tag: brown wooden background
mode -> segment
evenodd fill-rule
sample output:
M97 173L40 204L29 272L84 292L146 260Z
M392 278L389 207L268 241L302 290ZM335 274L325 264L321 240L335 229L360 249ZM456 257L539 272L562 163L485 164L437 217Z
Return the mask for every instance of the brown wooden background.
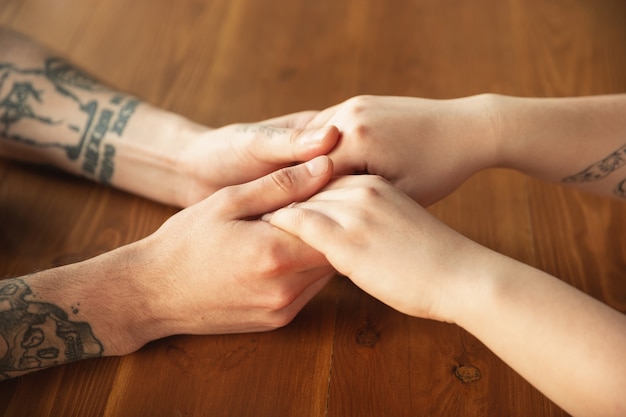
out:
M0 22L22 31L62 52L107 83L135 94L152 103L211 126L262 119L299 110L324 108L360 93L448 98L488 92L527 96L558 96L626 92L626 3L622 0L405 0L0 0ZM180 336L154 342L131 356L88 361L48 370L0 384L0 416L484 416L562 416L566 414L530 386L473 337L455 326L409 318L365 295L345 279L337 278L287 327L272 333L198 337ZM483 244L556 275L626 313L626 219L624 204L578 193L499 169L479 174L430 210L450 225ZM58 172L0 160L0 277L8 277L86 258L151 234L175 210ZM458 366L478 367L482 376L477 382L463 383L453 375Z

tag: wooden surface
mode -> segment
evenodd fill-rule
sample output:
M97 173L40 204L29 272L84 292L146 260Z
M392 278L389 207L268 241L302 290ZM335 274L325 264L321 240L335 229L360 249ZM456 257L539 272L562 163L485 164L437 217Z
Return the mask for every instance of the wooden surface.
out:
M135 94L152 103L211 126L258 120L299 110L324 108L361 93L447 98L487 92L527 96L558 96L626 92L626 3L622 0L473 0L177 0L0 0L0 22L22 31L60 51L107 83ZM0 415L5 416L496 416L560 416L567 415L528 384L472 336L455 326L405 317L364 294L345 279L337 278L286 327L272 333L201 337L180 336L154 342L134 354L120 358L97 359L51 369L0 384ZM479 174L430 210L454 228L483 244L556 275L626 313L626 220L624 205L542 183L509 171L493 170ZM0 277L9 277L83 259L148 235L176 210L58 172L0 160ZM464 366L480 369L481 379L466 383L455 377L455 369Z

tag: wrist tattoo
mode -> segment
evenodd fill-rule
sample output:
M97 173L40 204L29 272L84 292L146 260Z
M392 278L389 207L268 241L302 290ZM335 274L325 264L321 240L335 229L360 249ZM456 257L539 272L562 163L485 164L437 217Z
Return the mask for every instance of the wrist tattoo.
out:
M603 159L591 165L579 173L567 177L562 180L564 182L577 182L579 183L599 180L604 178L619 168L620 168L626 164L626 144Z
M70 321L67 313L58 306L48 303L36 301L29 286L20 278L0 281L0 381L31 371L93 357L102 357L103 347L100 341L94 337L89 323Z
M624 145L603 159L591 165L579 173L566 177L562 181L566 183L580 183L600 180L606 177L618 169L626 165L626 145ZM614 190L614 194L622 198L626 198L626 178L616 185Z
M616 186L614 190L614 194L619 197L624 198L626 198L626 179L621 180Z
M109 185L114 172L115 148L113 144L102 142L108 131L121 138L125 128L140 102L135 98L115 93L60 58L49 58L44 61L43 68L20 68L10 63L0 63L0 140L4 139L35 148L45 148L52 152L60 151L70 161L76 161L84 175Z

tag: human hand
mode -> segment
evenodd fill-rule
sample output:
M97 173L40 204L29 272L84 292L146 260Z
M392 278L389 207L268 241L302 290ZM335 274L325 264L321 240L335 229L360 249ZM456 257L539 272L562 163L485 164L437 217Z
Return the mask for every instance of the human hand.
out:
M158 331L143 336L143 342L173 334L213 334L270 330L287 324L316 293L321 290L334 274L323 255L312 249L295 237L259 220L259 216L293 202L307 198L327 183L332 172L332 164L326 156L320 156L307 163L281 170L246 184L224 188L198 204L183 210L168 220L157 232L139 243L143 245L139 251L149 257L148 266L150 273L141 279L154 304L150 309L159 327Z
M394 308L409 315L446 321L453 321L445 304L468 281L467 277L473 267L481 264L485 249L454 231L439 221L405 194L378 176L361 175L342 177L332 182L323 190L306 201L297 203L263 217L271 224L296 236L324 254L330 263L364 290Z
M181 198L182 206L188 206L197 202L223 187L251 181L276 170L300 161L306 161L317 156L328 153L336 144L339 134L335 127L329 126L312 129L299 129L295 125L302 125L311 118L312 112L304 112L253 124L235 124L202 132L181 151L180 164L192 180L187 182Z
M312 120L299 127L316 128L328 125L337 126L341 132L341 138L338 145L329 155L334 162L335 174L341 175L365 172L382 176L407 193L422 205L432 204L452 192L473 174L482 169L496 164L493 140L494 123L488 95L451 100L434 100L406 97L392 97L358 96L322 111L316 115L306 115Z

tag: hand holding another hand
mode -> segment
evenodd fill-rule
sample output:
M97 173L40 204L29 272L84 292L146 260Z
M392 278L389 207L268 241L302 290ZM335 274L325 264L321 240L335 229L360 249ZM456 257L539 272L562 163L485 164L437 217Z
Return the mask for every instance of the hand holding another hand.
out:
M246 184L224 188L199 203L181 211L168 220L157 232L140 242L139 251L145 259L147 273L141 276L140 284L150 307L151 321L157 324L153 334L144 335L143 342L173 334L214 334L270 330L287 324L312 297L319 292L335 273L323 255L293 236L258 219L261 215L297 201L308 198L328 181L332 172L332 165L328 157L322 156L300 165L283 169Z
M334 126L328 126L312 129L295 129L294 124L304 124L300 120L309 120L312 112L305 112L252 124L235 124L216 129L204 131L198 135L180 152L181 165L192 181L185 181L185 191L180 199L184 208L205 198L223 187L239 184L254 180L293 163L307 161L317 156L328 153L336 144L338 137L338 131Z
M496 152L494 142L495 119L490 95L482 95L452 100L436 100L408 97L358 96L313 115L308 123L300 126L309 129L332 125L341 130L341 137L338 144L329 155L334 162L335 174L343 175L363 172L382 176L401 189L422 205L430 205L452 192L469 177L482 169L495 165Z
M380 177L367 175L341 177L335 180L323 190L306 201L297 203L264 217L271 224L293 234L324 254L330 263L341 273L347 276L365 291L396 309L409 315L446 321L453 321L446 306L447 301L466 283L470 265L480 265L475 256L485 249L454 231L436 219L405 194Z

